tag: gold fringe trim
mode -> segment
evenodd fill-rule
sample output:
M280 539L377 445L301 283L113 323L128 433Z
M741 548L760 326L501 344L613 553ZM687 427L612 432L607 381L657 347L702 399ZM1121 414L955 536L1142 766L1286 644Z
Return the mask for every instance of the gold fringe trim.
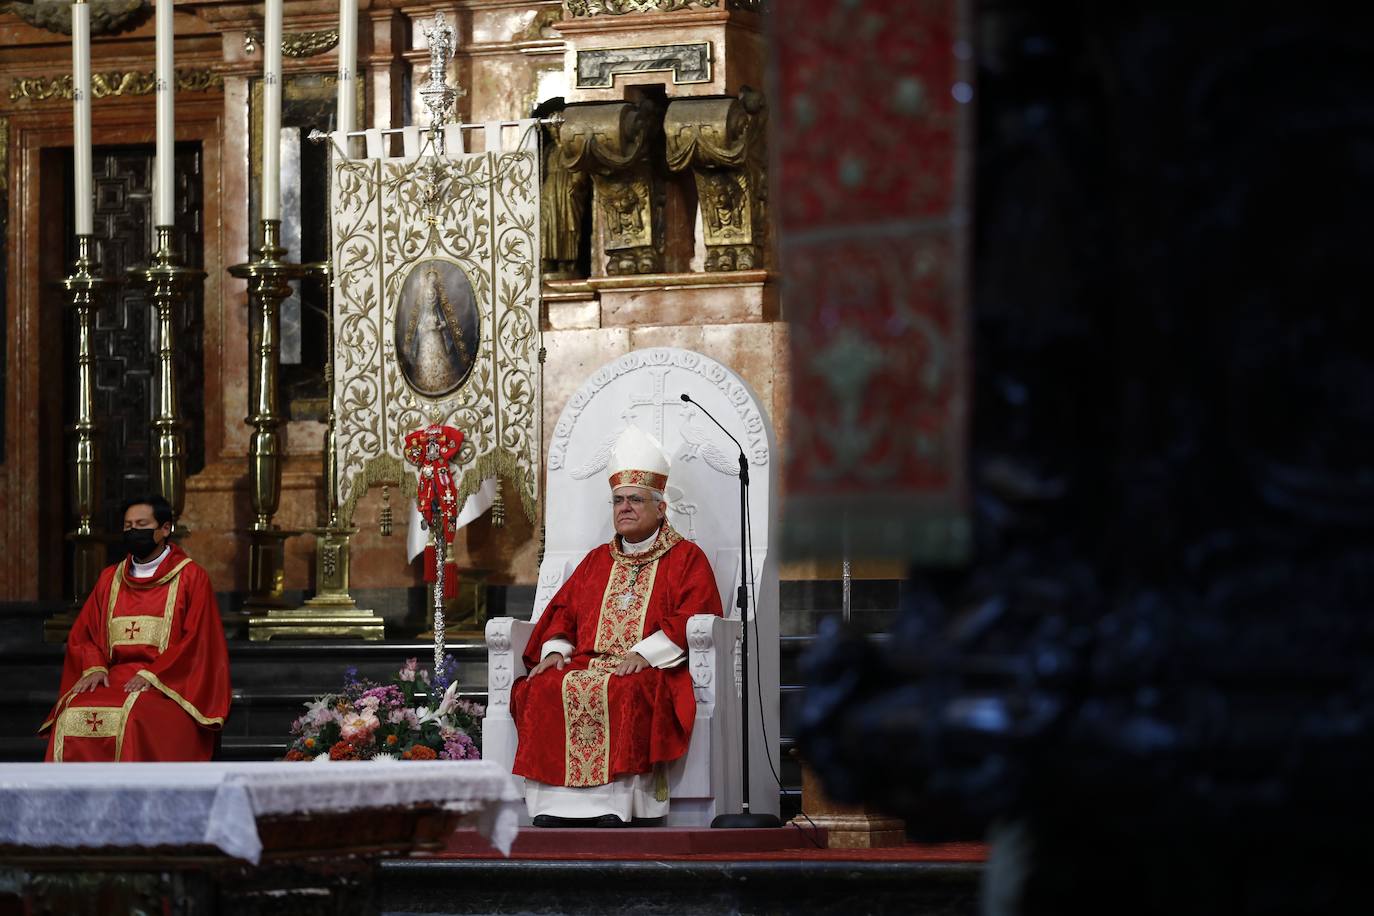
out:
M402 488L403 496L407 476L403 459L388 455L373 456L367 461L359 472L345 479L350 485L349 496L340 506L341 527L351 527L352 519L358 503L362 497L373 485L382 484L393 485ZM414 484L412 480L409 495L414 498Z
M513 453L500 449L494 449L479 456L463 473L457 487L457 503L461 507L465 500L479 489L483 480L494 477L510 480L518 488L522 508L528 520L533 524L537 518L537 502L532 476L521 468L520 461ZM341 526L350 527L358 502L372 486L381 484L397 486L402 496L413 500L416 493L416 480L403 459L388 455L380 455L369 459L361 470L347 480L350 484L349 497L340 506Z
M224 717L206 717L199 710L176 691L163 683L158 677L149 671L145 670L137 674L178 705L199 724L206 727L216 727L223 726Z
M461 506L467 498L478 490L483 480L493 477L508 479L517 488L526 518L533 524L537 517L537 502L531 475L521 468L519 458L507 450L493 449L477 458L471 467L464 472L457 489L457 502Z

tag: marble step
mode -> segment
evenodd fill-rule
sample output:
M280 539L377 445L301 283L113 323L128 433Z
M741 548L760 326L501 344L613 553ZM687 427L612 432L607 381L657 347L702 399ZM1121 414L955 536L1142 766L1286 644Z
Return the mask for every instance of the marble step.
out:
M979 912L979 890L985 865L973 862L851 861L818 859L785 861L597 860L408 859L383 861L376 883L380 911L387 914L559 913L575 916L618 916L622 914L671 913L693 916L722 913L806 913L810 916L849 916L853 914L939 914L943 916L973 916Z

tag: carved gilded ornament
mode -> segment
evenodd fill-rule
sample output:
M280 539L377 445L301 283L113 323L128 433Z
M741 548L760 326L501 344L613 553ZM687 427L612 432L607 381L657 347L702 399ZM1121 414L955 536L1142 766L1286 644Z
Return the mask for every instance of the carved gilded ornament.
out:
M667 165L672 172L692 168L697 187L706 252L705 269L710 272L761 268L766 224L766 156L765 152L766 112L761 95L746 88L739 98L676 100L668 106L664 123Z
M0 116L0 194L8 191L9 147L9 121L7 117Z
M136 28L147 20L152 12L152 4L147 0L90 0L90 31L93 36L112 34ZM16 0L0 5L0 13L10 12L31 26L58 34L71 35L71 3L46 0Z
M465 438L454 464L461 473L456 497L460 503L488 477L502 475L517 485L527 517L535 518L539 475L538 325L539 203L538 164L533 150L414 160L341 159L334 162L332 243L338 286L335 302L338 493L341 524L349 525L358 500L372 483L399 483L404 495L413 495L415 475L406 473L401 458L405 435L436 417L463 430ZM408 384L397 352L396 324L405 282L415 264L439 260L458 266L469 283L481 333L470 371L456 389L439 397L427 397ZM433 174L436 165L444 172L436 198Z
M514 41L518 42L556 40L560 39L560 35L555 29L556 24L562 19L562 10L557 7L546 7L537 11L528 25L513 36Z
M565 111L559 146L563 164L571 170L592 175L594 205L599 212L603 246L607 256L607 274L650 274L663 270L663 181L654 171L655 153L661 128L661 111L648 101L635 104L622 102L571 106Z
M92 96L97 99L112 96L135 96L151 94L155 88L155 77L153 71L110 71L92 74ZM75 96L70 73L59 76L19 77L12 82L9 94L10 101L28 100L39 101L56 98L70 100ZM176 91L205 91L223 88L223 76L208 70L177 70L176 75Z
M322 30L285 34L282 40L282 52L284 56L295 59L313 57L327 52L336 46L339 38L337 29ZM243 39L243 51L247 54L254 54L264 38L260 32L248 32Z
M578 18L605 15L610 16L691 10L741 9L759 12L765 8L766 0L566 0L564 5L569 17Z

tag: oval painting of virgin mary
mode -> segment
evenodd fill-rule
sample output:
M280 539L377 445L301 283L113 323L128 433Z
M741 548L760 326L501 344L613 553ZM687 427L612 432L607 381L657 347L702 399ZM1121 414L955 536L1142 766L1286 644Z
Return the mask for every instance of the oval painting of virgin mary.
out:
M402 374L413 390L427 397L441 397L454 391L464 382L474 366L479 344L479 322L472 286L463 269L451 261L432 259L415 264L402 286L395 322L395 345Z

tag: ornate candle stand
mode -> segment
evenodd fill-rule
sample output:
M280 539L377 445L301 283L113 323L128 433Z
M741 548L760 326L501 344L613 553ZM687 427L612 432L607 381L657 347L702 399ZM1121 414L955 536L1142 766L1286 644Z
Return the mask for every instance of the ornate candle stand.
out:
M291 606L284 598L284 540L300 532L279 529L271 520L279 507L284 443L279 429L286 420L279 410L278 378L280 357L279 310L281 302L291 293L289 281L303 276L304 267L281 260L287 251L279 245L280 220L262 220L262 244L254 261L229 267L230 275L247 280L251 308L256 309L260 320L260 332L253 363L253 412L245 421L254 428L249 447L249 479L254 521L248 533L250 541L249 566L249 594L244 606L252 611L287 608Z
M359 609L349 591L350 537L359 529L341 524L337 494L336 416L333 367L335 353L332 272L328 261L306 266L306 272L322 278L326 291L326 330L327 356L324 369L329 408L323 454L323 484L325 491L326 524L308 530L316 539L315 595L300 609L274 609L249 621L249 638L254 641L271 640L275 635L289 638L358 637L371 641L384 638L384 621L371 610Z
M99 504L100 449L94 413L94 357L90 346L95 311L107 281L96 275L92 235L78 235L73 273L61 282L69 294L76 321L76 416L74 424L67 428L73 443L71 466L72 501L77 524L66 536L74 548L70 601L68 608L47 619L44 624L45 640L52 642L64 641L75 618L75 613L92 589L104 564L104 549L95 518Z
M151 291L158 329L157 380L152 427L154 445L150 478L171 506L176 520L175 538L185 536L188 532L181 522L185 499L186 469L184 421L180 410L175 361L176 345L174 310L177 305L186 306L192 286L202 282L206 275L203 271L182 265L172 243L173 226L155 227L156 242L151 264L146 267L131 267L128 274L137 282L147 286Z

